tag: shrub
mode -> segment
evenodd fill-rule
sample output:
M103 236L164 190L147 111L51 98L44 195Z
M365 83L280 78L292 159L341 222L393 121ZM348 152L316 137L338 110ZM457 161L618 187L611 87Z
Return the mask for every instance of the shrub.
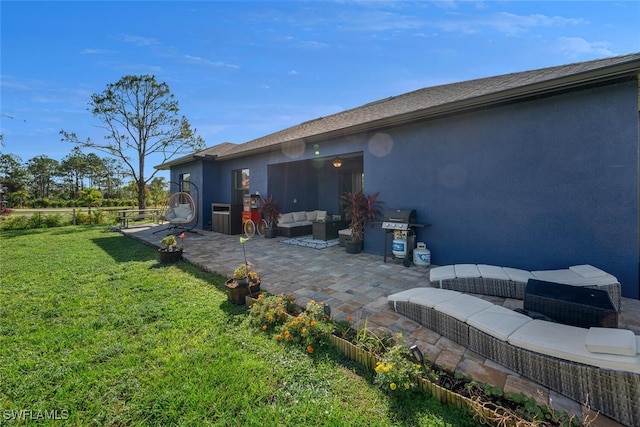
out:
M411 355L404 345L394 345L385 353L375 369L376 374L375 383L383 390L389 393L399 393L413 390L417 387L417 383L413 379L420 374L420 366L411 360Z
M277 327L282 325L288 320L290 315L294 315L296 307L293 298L293 294L283 295L270 295L263 293L258 296L256 303L252 304L249 310L251 324L260 328L265 331L273 331Z

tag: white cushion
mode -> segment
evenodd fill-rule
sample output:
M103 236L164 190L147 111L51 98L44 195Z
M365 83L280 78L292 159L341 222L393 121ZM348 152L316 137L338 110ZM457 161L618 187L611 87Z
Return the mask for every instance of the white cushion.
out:
M503 341L506 341L510 335L522 326L534 319L525 315L506 308L499 305L493 305L493 306L479 312L471 316L467 319L467 323L471 326L477 329Z
M173 208L174 213L176 217L175 219L179 218L184 219L185 219L190 216L192 212L190 208L186 208L181 205L177 207Z
M571 266L568 268L582 277L587 278L602 277L608 274L604 271L590 265L579 265L575 266Z
M457 319L466 323L467 318L494 305L489 301L466 294L461 294L453 298L435 305L434 309Z
M191 208L191 206L188 202L187 204L179 204L178 206L182 208L188 209L190 212Z
M607 273L603 276L586 278L569 269L561 269L557 270L553 270L533 271L532 273L535 277L537 279L545 281L558 283L575 286L582 286L589 285L593 286L598 285L605 285L618 283L617 278Z
M293 212L293 220L294 222L307 221L305 220L307 219L306 212L302 211L297 211L299 212Z
M293 218L293 214L291 213L285 213L280 215L278 219L278 224L280 225L284 224L291 223L294 221Z
M628 330L607 328L591 327L588 332L586 338L586 346L589 351L593 353L602 353L615 354L629 356L635 356L638 350L637 347L636 336L632 331Z
M456 276L460 278L477 278L481 277L481 275L477 265L473 264L455 264L454 269Z
M387 297L388 301L399 302L408 302L410 298L415 295L418 295L423 292L424 289L431 289L429 288L423 288L419 287L417 288L413 288L393 294Z
M531 272L524 270L507 267L503 267L503 271L508 275L510 280L517 282L526 283L530 279L536 279Z
M308 211L310 212L306 212L306 220L311 221L315 221L317 218L317 211Z
M430 279L431 283L443 280L452 279L456 278L454 267L453 265L448 265L444 266L436 267L430 270Z
M343 229L338 231L338 234L341 235L347 236L351 236L352 231L349 227L348 229Z
M478 264L477 266L480 273L483 278L491 279L504 280L510 280L509 276L502 267L491 265L482 264Z
M419 288L423 291L414 295L409 298L409 302L431 308L438 304L450 300L462 294L457 291L449 290L445 289L435 288L427 287L429 288Z
M563 359L608 369L640 373L640 356L627 356L589 352L585 344L588 329L535 319L527 323L510 335L507 341L512 345L532 351Z
M325 221L327 217L327 211L322 211L318 210L320 211L316 211L316 220L319 221Z

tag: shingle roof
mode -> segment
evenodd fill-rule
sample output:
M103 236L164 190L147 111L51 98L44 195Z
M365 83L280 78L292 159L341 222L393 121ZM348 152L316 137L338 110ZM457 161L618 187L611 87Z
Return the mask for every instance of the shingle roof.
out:
M434 116L446 112L456 111L522 97L527 94L542 93L606 78L610 79L621 74L632 74L640 72L640 53L627 55L503 75L425 88L396 96L387 98L325 117L320 117L280 131L238 145L218 157L222 159L244 156L254 151L263 151L283 143L339 132L346 133L367 128L371 129L422 117Z
M199 152L171 160L155 167L157 169L169 169L169 167L190 162L196 160L209 159L213 159L226 153L238 145L230 142L225 142L220 144L213 146Z
M320 117L241 144L223 143L194 154L162 164L156 168L167 169L171 166L203 158L227 159L247 156L254 153L274 149L284 143L316 138L327 138L336 134L346 134L358 131L375 129L395 124L456 112L530 96L621 77L640 73L640 52L627 55L484 78L424 88L396 96L390 97L324 117Z

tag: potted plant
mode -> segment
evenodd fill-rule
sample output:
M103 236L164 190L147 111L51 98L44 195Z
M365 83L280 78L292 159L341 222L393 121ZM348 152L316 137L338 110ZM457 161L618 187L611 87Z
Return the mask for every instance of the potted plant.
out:
M259 275L253 269L251 265L247 262L245 248L245 243L250 239L241 237L240 242L243 246L244 263L239 264L233 273L232 278L226 281L225 284L227 291L228 300L234 304L239 305L245 304L246 296L256 297L260 291L260 285L261 283Z
M364 229L367 224L372 224L378 217L382 215L382 202L378 201L379 191L372 195L366 195L361 191L357 192L350 192L344 193L341 197L341 202L344 208L345 215L345 219L350 222L351 236L347 237L345 243L345 249L347 253L358 253L362 251L362 246L364 234Z
M176 237L172 234L165 237L161 240L161 244L165 247L158 249L160 263L171 263L176 262L181 259L183 250L178 246Z
M265 238L275 238L278 234L277 222L280 214L278 203L271 196L264 199L263 202L262 211L264 215L267 226L265 230Z

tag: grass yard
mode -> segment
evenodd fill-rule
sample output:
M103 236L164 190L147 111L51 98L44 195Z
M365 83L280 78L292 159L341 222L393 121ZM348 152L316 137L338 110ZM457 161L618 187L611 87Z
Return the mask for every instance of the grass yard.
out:
M223 277L206 273L183 261L168 267L157 264L155 249L100 226L72 226L59 228L0 232L0 425L28 425L36 419L43 425L114 426L132 425L307 426L475 426L469 416L422 394L393 399L374 386L372 372L344 359L331 348L321 348L309 356L305 350L282 345L249 326L244 308L227 303Z

